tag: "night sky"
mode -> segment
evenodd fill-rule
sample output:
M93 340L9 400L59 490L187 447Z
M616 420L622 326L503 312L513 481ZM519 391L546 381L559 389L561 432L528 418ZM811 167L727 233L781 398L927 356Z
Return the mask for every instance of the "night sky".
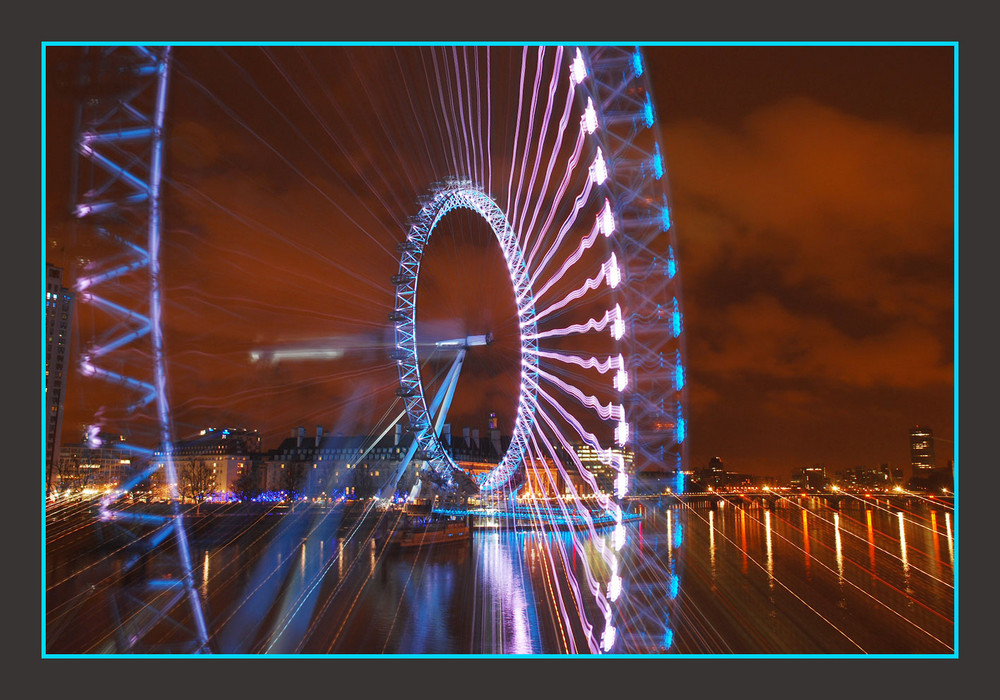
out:
M951 47L648 47L646 51L667 162L683 283L689 371L691 466L698 469L718 455L731 470L783 476L808 463L834 470L863 464L908 466L908 429L917 423L933 427L940 467L953 455L953 61ZM388 279L396 270L395 244L417 195L436 177L434 127L410 123L400 105L425 115L435 101L398 75L427 69L416 51L179 47L169 101L164 266L168 287L166 327L176 437L183 438L208 425L240 425L260 429L269 448L296 425L347 433L364 432L388 409L397 380L385 354L392 297ZM426 270L428 287L447 309L464 308L481 326L426 319L442 335L496 331L511 323L511 296L500 256L488 235L472 226ZM86 251L69 216L69 140L73 122L59 67L74 54L72 49L49 49L47 175L48 258L73 273ZM499 342L469 370L482 381L456 398L454 428L463 423L485 428L487 410L505 411L517 346ZM72 380L62 442L72 442L102 390ZM338 359L291 364L267 362L267 349L307 346L337 350ZM497 105L496 139L513 133Z

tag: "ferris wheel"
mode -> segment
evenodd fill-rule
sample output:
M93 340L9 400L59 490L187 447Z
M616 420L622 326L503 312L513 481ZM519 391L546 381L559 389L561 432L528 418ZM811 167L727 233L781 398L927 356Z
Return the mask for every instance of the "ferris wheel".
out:
M389 318L394 323L396 346L393 352L410 426L430 474L451 488L462 473L439 438L449 394L467 350L483 341L457 339L445 342L461 352L442 389L445 398L429 402L423 391L416 330L417 290L421 259L438 223L459 207L474 212L487 223L503 253L515 298L519 332L521 376L511 442L496 467L479 479L478 490L487 493L504 489L528 460L532 432L541 428L543 419L536 416L540 400L565 423L574 443L587 445L618 473L616 494L627 494L629 477L652 463L682 473L685 451L683 332L676 252L662 152L655 131L655 113L640 49L597 48L556 51L542 128L533 132L537 93L532 95L520 173L512 166L508 187L519 177L513 211L504 212L482 180L491 178L471 143L464 171L435 185L421 198L419 211L407 221L406 239L399 244L400 266L393 280L396 301ZM606 377L605 400L584 390L600 383L577 374L577 385L559 376L567 365L589 369ZM578 324L544 323L572 306L605 312ZM609 255L601 261L582 260L601 238ZM596 422L609 429L614 440L606 441L586 428ZM543 156L548 158L543 188L533 188ZM564 98L566 107L560 122L550 121L552 108ZM564 199L574 202L562 222L554 216ZM518 201L531 158L535 160L523 201ZM596 343L586 334L606 332L612 342ZM540 50L535 87L544 72ZM547 208L550 216L537 227L538 214ZM567 279L583 282L565 292ZM549 338L557 342L551 350L543 346ZM565 137L576 147L561 149ZM444 403L437 421L430 415Z
M346 134L360 133L362 121L372 121L374 135L338 147L359 176L330 200L343 213L353 193L383 226L361 226L373 255L389 256L395 269L387 301L396 397L402 400L412 438L407 456L423 463L421 477L446 493L457 491L517 503L517 496L570 495L553 506L529 508L529 518L577 517L594 533L599 510L615 528L614 547L601 549L610 572L596 596L607 622L602 639L590 648L607 651L615 646L610 606L622 590L616 554L624 542L622 499L634 488L636 476L652 466L682 473L686 460L684 333L677 251L664 160L646 66L638 47L435 47L390 54L371 47L360 64L348 63L356 77L348 90L361 106L335 104ZM129 306L88 290L90 300L115 321L82 360L82 373L138 395L125 401L129 416L149 405L158 464L176 497L177 474L170 457L174 420L168 395L178 394L174 376L168 376L161 307L166 286L159 269L162 152L170 49L127 48L129 74L155 88L151 98L137 88L109 112L98 105L76 148L107 181L85 191L76 214L97 221L97 237L116 250L104 254L102 270L84 278L82 291L145 269L145 298ZM510 433L495 449L495 464L471 477L457 462L454 442L443 433L462 370L489 346L507 348L506 373L514 377L506 411ZM502 297L510 319L458 319L440 308L427 324L427 267L452 244L452 255L470 235L491 239L507 282L480 292L488 304ZM180 511L168 521L182 554L179 564L198 649L208 650L208 634L193 580ZM147 378L134 376L101 359L117 354L128 367L145 357ZM376 74L388 67L399 73L392 89L374 90ZM426 374L428 363L444 360L437 380ZM120 234L123 229L147 233L143 241ZM442 317L457 333L439 333ZM124 355L148 339L149 350ZM334 74L350 82L350 69ZM338 261L340 272L359 275Z

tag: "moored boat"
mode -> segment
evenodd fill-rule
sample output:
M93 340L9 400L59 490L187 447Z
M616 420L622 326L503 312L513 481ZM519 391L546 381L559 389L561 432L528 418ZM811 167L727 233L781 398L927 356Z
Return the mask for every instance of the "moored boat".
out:
M409 548L440 544L470 541L472 530L470 517L446 516L442 517L432 516L415 516L404 514L403 519L393 534L390 543L401 548Z

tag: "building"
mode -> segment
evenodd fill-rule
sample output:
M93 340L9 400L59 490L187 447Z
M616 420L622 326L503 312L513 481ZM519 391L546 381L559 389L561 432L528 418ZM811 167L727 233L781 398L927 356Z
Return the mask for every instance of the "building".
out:
M822 490L828 488L831 483L831 479L827 477L825 466L821 465L814 465L802 467L792 474L790 482L792 488L799 488L813 490Z
M237 481L242 475L261 459L261 441L257 431L240 428L212 428L203 429L195 438L174 442L172 455L182 497L202 498L214 494L224 494L233 492Z
M58 462L61 457L61 438L65 383L68 372L74 293L62 285L62 269L47 263L45 300L46 324L45 406L46 424L46 488L51 488L54 473L58 468Z
M838 471L836 475L836 484L842 488L870 488L887 490L902 485L904 480L903 471L900 467L891 468L886 462L877 467L859 466L848 468L843 471Z
M618 446L614 446L605 450L603 454L588 444L577 443L573 446L582 467L588 471L593 476L600 491L610 495L616 493L618 482L619 474L623 473L631 477L637 477L634 472L634 459L632 451ZM628 484L627 480L622 485L626 487L626 492L630 493L635 490L635 484ZM588 486L584 493L591 492ZM648 478L654 478L651 473Z
M63 491L88 491L109 492L128 484L147 468L150 459L141 452L122 444L109 441L97 447L91 447L87 442L62 446L51 487ZM153 488L151 479L148 491Z
M494 414L490 414L490 437L482 437L478 428L463 427L462 438L455 440L451 437L450 424L445 424L440 439L446 450L459 467L466 471L472 477L482 477L497 466L510 445L510 436L501 435L499 428L491 427L498 424Z
M325 435L321 426L317 426L314 437L306 437L304 427L298 427L275 449L268 452L265 459L261 486L263 491L290 493L311 498L351 497L364 498L376 495L389 478L394 475L409 446L409 437L404 438L400 425L395 432L378 440L368 436ZM408 488L406 481L400 480L400 488Z
M910 449L912 476L917 477L930 475L936 468L933 433L930 427L917 425L910 430Z

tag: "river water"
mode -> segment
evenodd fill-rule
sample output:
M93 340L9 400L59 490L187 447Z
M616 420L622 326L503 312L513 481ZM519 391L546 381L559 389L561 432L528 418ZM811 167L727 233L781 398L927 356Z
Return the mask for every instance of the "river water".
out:
M729 497L720 503L647 502L644 520L627 526L624 545L615 551L610 530L594 538L585 532L476 530L471 541L397 550L368 535L379 516L371 513L360 528L346 527L336 511L317 509L281 514L270 510L226 532L225 513L188 520L196 582L203 597L213 651L225 653L343 654L556 654L607 651L618 654L952 654L954 643L955 518L950 508L918 500L903 508L872 499L846 499L836 511L817 499L783 499L773 507ZM92 555L82 545L76 550L52 547L49 553L49 648L53 653L114 652L105 628L111 626L100 583L115 557ZM603 554L614 553L623 584L617 597L608 595L609 566ZM88 603L77 604L96 583Z

